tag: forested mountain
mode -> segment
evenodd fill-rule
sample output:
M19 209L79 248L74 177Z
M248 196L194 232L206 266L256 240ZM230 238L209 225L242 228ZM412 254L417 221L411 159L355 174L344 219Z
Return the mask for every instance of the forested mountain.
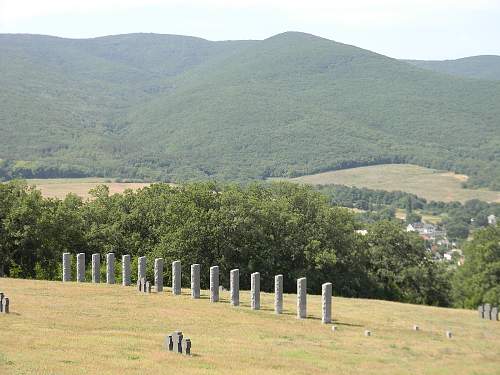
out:
M492 55L482 55L450 60L439 61L427 60L405 60L406 62L425 69L429 69L434 71L462 77L500 81L500 56Z
M31 35L0 35L0 159L0 176L63 176L94 175L171 180L216 178L221 179L244 180L274 176L291 176L360 165L394 162L410 162L424 166L454 170L471 175L470 184L500 188L500 82L464 79L430 71L368 51L307 34L288 32L260 41L213 42L191 37L148 34L135 34L77 40Z

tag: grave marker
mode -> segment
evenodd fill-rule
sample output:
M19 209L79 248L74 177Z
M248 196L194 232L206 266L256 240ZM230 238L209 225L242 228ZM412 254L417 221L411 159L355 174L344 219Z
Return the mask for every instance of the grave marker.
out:
M276 314L281 314L283 310L283 275L280 274L275 276L275 296L274 309Z
M76 281L79 282L84 282L85 280L85 253L78 253L77 256L77 266L76 273L77 271Z
M251 274L251 309L255 310L259 310L260 308L260 272L256 272Z
M175 295L180 295L181 293L181 263L178 259L177 261L172 262L172 294Z
M92 282L95 283L100 283L100 255L99 253L95 253L93 254L92 255Z
M192 264L191 267L191 295L193 299L199 299L200 297L200 264Z
M239 306L239 269L234 269L230 271L230 298L231 302L230 302L232 306Z
M131 285L131 256L129 255L122 255L122 284L123 286L127 286Z
M211 267L210 268L210 300L213 304L214 303L219 301L219 267L217 266L213 266Z
M67 282L71 281L71 257L70 253L63 253L63 271L62 280L63 282Z
M322 322L323 324L327 324L331 323L332 295L332 283L324 283L322 286Z
M164 280L163 275L164 262L163 258L157 258L155 259L154 268L154 283L156 288L156 292L162 292L163 290L163 284Z
M305 319L307 316L307 289L306 291L307 285L306 278L301 278L297 280L297 318L300 319Z
M106 262L107 270L106 274L107 278L107 283L110 284L114 284L115 282L115 254L113 253L108 253L106 257Z

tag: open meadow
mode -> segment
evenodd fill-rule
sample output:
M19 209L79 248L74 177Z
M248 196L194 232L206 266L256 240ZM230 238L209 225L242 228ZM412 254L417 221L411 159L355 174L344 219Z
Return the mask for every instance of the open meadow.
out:
M104 185L108 186L111 194L124 192L127 189L136 189L151 185L148 183L138 183L116 182L112 182L108 179L100 178L65 178L59 179L30 179L26 180L28 184L35 185L42 192L43 196L53 198L64 198L69 193L73 193L83 198L89 198L89 191L99 185Z
M190 374L362 374L498 374L500 370L500 322L481 320L476 311L430 307L373 300L333 298L333 319L339 330L332 332L331 325L321 325L320 296L308 296L308 320L295 319L295 295L284 295L284 315L276 316L273 312L273 294L263 293L261 297L262 310L253 312L249 307L249 292L241 292L242 307L233 308L228 304L229 293L223 291L221 303L210 304L206 290L199 300L190 299L189 290L183 290L182 296L174 296L168 291L158 294L140 294L134 288L118 285L9 279L1 278L0 289L11 299L11 314L0 314L0 374L113 374L120 375L146 373L163 374L177 373ZM165 334L178 329L192 340L192 357L164 351L162 347ZM445 338L445 330L453 331L453 339ZM364 329L372 330L372 337L364 337ZM419 324L421 331L412 330L413 324Z
M467 180L467 176L445 171L436 170L409 164L385 164L379 165L346 169L315 174L289 179L291 181L314 185L321 185L336 184L390 191L402 191L415 194L428 200L449 202L454 201L464 202L468 200L475 199L491 202L500 202L500 192L484 190L466 189L462 188L461 183Z

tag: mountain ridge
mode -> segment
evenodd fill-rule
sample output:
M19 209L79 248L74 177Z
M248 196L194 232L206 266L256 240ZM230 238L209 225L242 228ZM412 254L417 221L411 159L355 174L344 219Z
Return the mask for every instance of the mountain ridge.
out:
M496 102L500 99L500 83L492 81L476 82L431 71L370 51L300 32L285 32L261 41L208 41L201 38L141 33L79 40L32 38L0 35L0 83L4 89L0 95L0 155L4 176L46 177L84 175L173 180L216 178L241 181L276 176L293 176L361 165L408 162L466 173L471 176L470 185L500 186L497 176L499 139Z

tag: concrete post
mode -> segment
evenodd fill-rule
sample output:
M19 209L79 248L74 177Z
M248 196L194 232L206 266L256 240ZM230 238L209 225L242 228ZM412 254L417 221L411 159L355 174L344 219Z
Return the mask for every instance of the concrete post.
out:
M331 323L332 295L332 283L324 283L322 286L322 322L323 324L327 324Z
M175 295L180 295L181 293L181 261L175 261L173 262L172 263L172 294Z
M300 319L305 319L307 316L307 299L306 301L307 295L307 287L306 278L301 278L297 280L297 318Z
M71 281L71 257L70 253L63 253L63 265L62 269L63 273L62 280L63 282L67 282Z
M122 284L123 286L127 286L131 285L131 256L129 255L123 255L122 258Z
M92 282L95 283L100 283L100 255L99 253L95 253L93 254L92 255Z
M214 266L210 267L210 301L213 302L218 302L219 300L219 267L217 266Z
M230 302L232 306L239 306L239 269L234 269L230 271L230 296L231 302Z
M154 268L154 280L156 291L157 292L162 292L163 290L164 279L163 274L164 262L163 258L157 258L155 259Z
M106 258L107 266L107 274L106 272L107 278L107 283L110 284L114 284L115 282L115 254L113 253L108 253Z
M274 306L276 315L277 314L281 314L283 310L283 275L280 274L275 276L275 301Z
M255 310L259 310L260 308L260 273L256 272L251 274L251 309Z
M146 257L144 256L138 258L138 280L145 279L146 277Z
M85 253L78 253L77 256L77 272L76 281L79 282L84 282L85 280Z
M200 298L200 264L192 264L191 267L191 294L192 298L196 299Z

